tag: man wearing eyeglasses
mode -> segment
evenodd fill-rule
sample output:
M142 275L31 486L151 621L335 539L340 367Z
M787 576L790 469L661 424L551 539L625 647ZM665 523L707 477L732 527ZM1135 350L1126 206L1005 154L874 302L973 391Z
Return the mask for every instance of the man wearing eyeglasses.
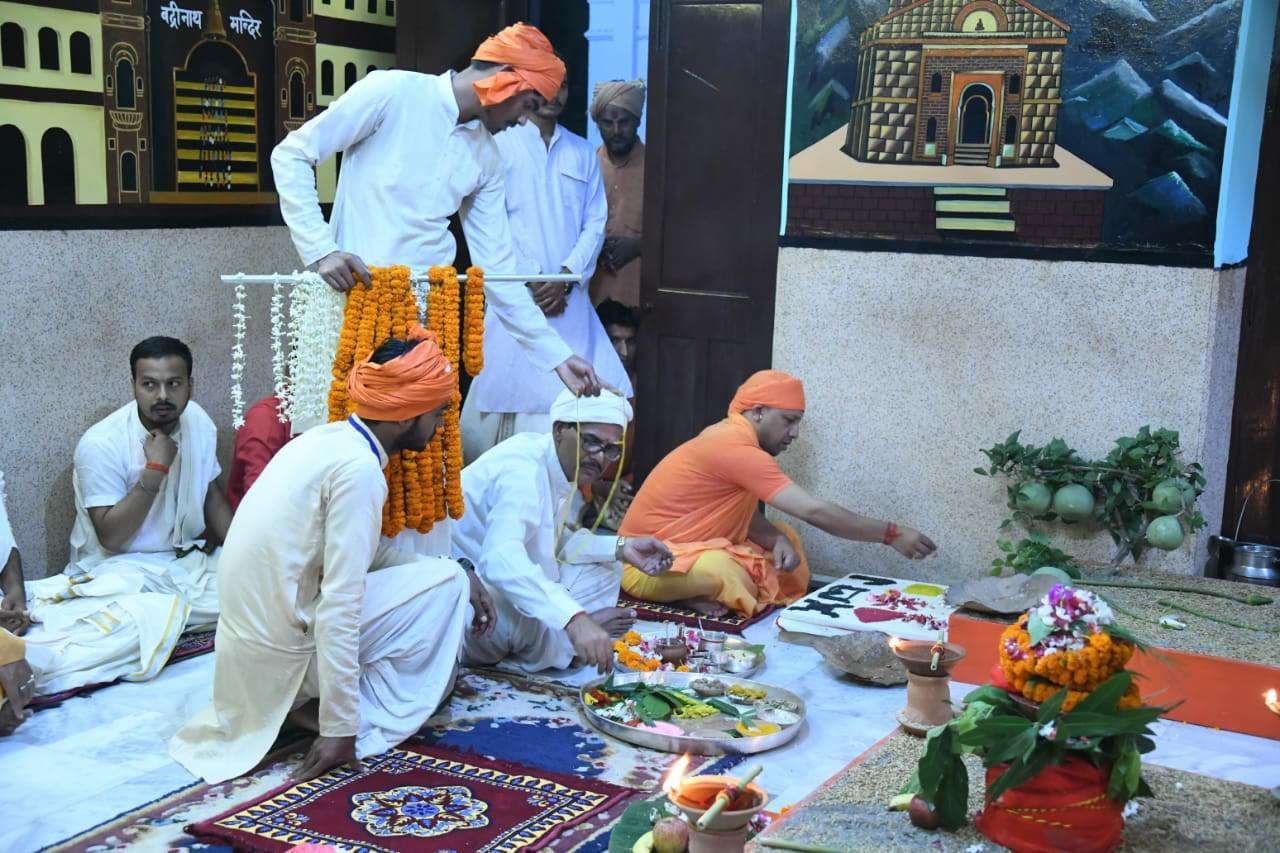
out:
M627 400L605 389L598 397L576 397L567 389L558 396L551 409L552 429L547 433L520 433L498 444L461 472L466 512L451 528L455 557L471 562L495 604L497 624L492 633L468 636L464 642L463 663L490 666L507 659L528 672L586 664L603 673L612 667L612 640L629 630L635 619L634 611L617 607L623 561L643 572L658 575L670 569L672 557L667 547L652 537L629 538L599 535L574 524L583 509L582 495L607 467L621 459L623 434L633 414Z

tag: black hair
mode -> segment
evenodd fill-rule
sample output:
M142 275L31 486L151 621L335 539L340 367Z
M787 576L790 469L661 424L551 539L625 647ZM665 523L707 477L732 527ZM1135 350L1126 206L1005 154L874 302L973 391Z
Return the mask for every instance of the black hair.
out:
M605 299L595 308L603 326L617 325L639 330L640 322L638 312L634 309L612 299Z
M485 71L503 67L502 63L493 62L475 59L470 60L470 67L478 70Z
M409 340L394 338L389 338L380 345L369 358L372 362L378 364L384 364L409 352L419 345L423 340Z
M156 359L175 356L182 358L186 364L189 378L191 377L193 368L193 359L191 351L187 345L178 339L164 336L154 336L141 341L132 348L130 355L130 364L132 377L136 379L136 363L142 359Z

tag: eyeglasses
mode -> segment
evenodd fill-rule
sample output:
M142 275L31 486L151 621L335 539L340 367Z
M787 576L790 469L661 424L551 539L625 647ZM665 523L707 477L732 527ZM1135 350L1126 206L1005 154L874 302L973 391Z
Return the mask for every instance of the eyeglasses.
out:
M617 461L623 456L623 442L605 442L593 436L580 433L580 442L583 452L587 455L595 455L602 454L607 461Z

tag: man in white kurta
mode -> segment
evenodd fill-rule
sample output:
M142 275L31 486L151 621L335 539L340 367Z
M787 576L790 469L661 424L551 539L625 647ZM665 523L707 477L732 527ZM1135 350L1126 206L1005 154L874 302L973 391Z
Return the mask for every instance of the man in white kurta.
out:
M145 681L160 673L184 629L212 625L217 619L217 552L230 518L230 509L216 480L221 470L216 458L216 426L191 396L191 350L174 338L154 337L139 343L131 354L135 399L88 429L76 446L72 480L76 515L70 541L70 560L63 573L26 583L27 602L35 623L26 637L28 659L37 677L37 694L41 695L118 679Z
M298 776L309 779L346 760L384 752L418 731L451 688L464 628L470 583L456 562L397 550L380 539L389 453L425 447L457 381L435 343L425 339L406 351L404 342L390 341L352 371L348 387L358 415L309 430L277 452L242 502L224 547L221 593L222 616L217 635L213 703L173 737L169 753L193 773L213 783L249 772L266 754L290 711L315 711L311 719L319 734ZM369 375L401 393L389 404L363 384ZM486 600L477 612L491 613Z
M542 273L573 273L579 280L571 285L550 284L533 286L537 302L551 327L574 352L589 361L602 381L629 398L633 395L629 378L592 307L588 288L603 241L608 211L598 158L588 141L557 124L568 95L567 77L558 94L535 112L531 120L494 136L505 167L506 206L513 232L518 269ZM518 432L549 432L549 408L563 386L553 374L541 369L491 313L485 329L485 370L472 382L462 414L464 460L469 463L496 444Z
M304 265L314 265L331 285L343 290L368 273L366 265L410 265L416 270L454 263L457 243L449 230L449 217L459 212L472 262L491 275L518 272L504 196L502 161L491 135L523 121L532 110L557 93L565 70L540 31L518 23L485 41L477 50L472 65L462 72L431 75L399 70L371 72L318 115L285 137L272 154L272 167L282 213ZM595 372L549 326L522 283L486 280L488 311L542 373L554 371L567 386L592 395L599 389ZM326 223L319 204L313 168L340 151L344 154L331 219Z
M545 433L519 433L496 446L462 471L466 513L454 525L454 553L473 562L497 609L497 627L487 635L469 635L464 645L463 662L472 665L492 665L506 660L530 672L585 663L605 672L612 664L611 638L620 636L634 624L635 612L617 607L623 559L647 573L660 573L670 566L671 554L657 539L597 535L573 523L583 506L578 487L594 482L610 461L617 461L631 409L627 401L605 389L597 398L577 398L564 390L550 411L554 427Z

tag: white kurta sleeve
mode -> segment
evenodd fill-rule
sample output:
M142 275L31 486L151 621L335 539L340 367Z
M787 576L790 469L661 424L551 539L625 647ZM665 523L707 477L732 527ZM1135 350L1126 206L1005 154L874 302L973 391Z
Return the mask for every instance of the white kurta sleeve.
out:
M561 547L561 559L567 563L611 563L616 561L618 537L613 535L592 534L589 530L581 529L566 537Z
M582 608L564 588L547 577L540 566L530 559L528 549L544 521L545 508L539 504L531 475L519 476L514 470L505 477L500 488L491 485L490 496L495 500L489 511L477 570L484 583L501 589L504 596L522 613L556 629L563 628Z
M480 188L465 200L460 211L463 230L473 263L492 273L529 272L515 269L514 244L507 212L502 174L502 160L494 151L494 167L486 169ZM528 354L531 362L541 370L552 370L573 355L572 350L548 324L546 318L534 302L525 284L520 282L486 282L485 294L488 305L511 336Z
M324 525L324 562L316 614L315 635L319 684L319 713L320 735L327 737L350 737L358 733L360 706L359 683L359 642L366 576L378 546L385 489L380 471L375 480L368 466L352 465L338 471L330 488Z
M316 165L377 131L399 76L389 72L374 71L358 82L321 113L287 135L274 149L271 160L281 211L303 263L309 266L338 248L330 225L325 222L320 206L314 171Z
M599 168L598 159L593 153L588 159L587 188L587 200L584 209L582 228L577 240L569 254L562 262L562 266L579 275L580 282L585 286L594 275L599 254L603 245L608 212L605 190Z

